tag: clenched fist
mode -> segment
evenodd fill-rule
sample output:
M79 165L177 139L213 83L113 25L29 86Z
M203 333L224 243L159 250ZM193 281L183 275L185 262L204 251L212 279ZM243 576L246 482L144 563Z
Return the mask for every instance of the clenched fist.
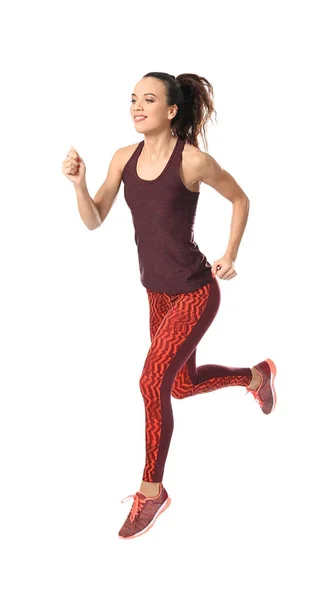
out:
M72 182L76 185L80 184L85 180L86 168L84 161L73 147L71 147L65 159L62 164L62 171L65 176Z

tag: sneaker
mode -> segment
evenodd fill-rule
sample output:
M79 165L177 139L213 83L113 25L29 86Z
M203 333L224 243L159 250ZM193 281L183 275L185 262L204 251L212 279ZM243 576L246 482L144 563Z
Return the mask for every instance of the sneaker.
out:
M133 498L133 504L129 513L125 521L118 534L121 539L128 539L137 537L147 532L154 524L158 516L170 505L171 501L165 488L164 488L162 483L160 483L160 493L155 497L147 497L140 491L136 492L136 494L128 496L120 501L123 503L130 498Z
M261 375L261 382L259 386L256 390L251 389L246 385L246 393L251 392L265 414L271 413L274 409L276 405L276 394L273 381L276 375L276 367L274 363L271 359L267 359L259 363L254 366Z

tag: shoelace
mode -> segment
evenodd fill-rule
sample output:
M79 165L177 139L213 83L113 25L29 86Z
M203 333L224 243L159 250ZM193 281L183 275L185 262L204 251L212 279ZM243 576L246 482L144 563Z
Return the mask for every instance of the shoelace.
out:
M247 389L245 396L246 395L249 393L252 393L255 399L262 408L263 402L259 396L259 395L257 390L253 390L245 388Z
M129 514L130 521L133 522L136 517L137 516L138 516L141 510L147 499L148 498L142 498L140 497L136 494L132 495L129 495L120 501L123 503L127 501L131 498L135 499L134 500L131 510Z

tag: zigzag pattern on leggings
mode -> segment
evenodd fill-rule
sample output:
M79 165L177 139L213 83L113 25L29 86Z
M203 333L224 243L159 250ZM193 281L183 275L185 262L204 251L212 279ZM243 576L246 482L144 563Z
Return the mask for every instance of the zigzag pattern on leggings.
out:
M146 460L143 476L144 481L155 481L155 467L158 460L163 465L159 470L163 473L164 464L173 431L173 417L171 403L171 395L178 399L220 389L229 386L248 385L251 379L251 371L246 368L234 368L210 364L196 367L195 363L196 345L210 325L217 311L213 309L211 316L204 315L213 281L193 292L174 295L147 290L150 309L150 329L151 345L146 358L139 383L145 406L145 426ZM192 353L175 375L171 382L166 376L183 343L192 334ZM197 329L197 323L203 324L199 334L191 333ZM161 436L163 441L162 459L159 455Z

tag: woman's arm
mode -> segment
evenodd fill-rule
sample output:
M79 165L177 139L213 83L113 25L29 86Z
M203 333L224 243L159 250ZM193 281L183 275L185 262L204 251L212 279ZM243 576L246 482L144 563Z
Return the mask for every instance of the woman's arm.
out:
M212 156L207 153L198 150L192 158L192 167L196 175L195 180L198 180L212 187L224 197L232 202L233 207L230 236L227 248L223 256L227 256L233 261L236 259L239 247L246 225L248 218L250 201L242 189L230 173L223 169Z

